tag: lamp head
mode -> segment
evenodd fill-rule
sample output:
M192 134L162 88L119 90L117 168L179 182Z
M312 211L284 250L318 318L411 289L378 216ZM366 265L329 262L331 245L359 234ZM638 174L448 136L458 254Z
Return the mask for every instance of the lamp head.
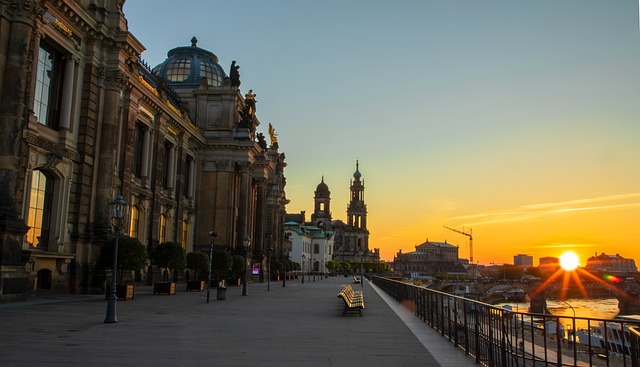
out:
M217 232L212 230L213 231L209 231L209 233L208 233L211 238L214 238L218 236L218 233Z
M249 249L250 243L250 237L247 235L246 235L243 240L244 249L247 250Z
M114 200L109 204L111 212L111 218L115 226L120 226L123 221L126 214L127 206L127 202L123 199L122 195L118 194Z

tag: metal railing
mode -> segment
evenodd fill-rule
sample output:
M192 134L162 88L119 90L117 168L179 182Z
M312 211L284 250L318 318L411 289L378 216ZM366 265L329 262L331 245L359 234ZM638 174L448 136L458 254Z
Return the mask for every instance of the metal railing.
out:
M383 277L371 276L374 283L401 304L412 311L428 325L465 352L475 358L476 363L492 367L549 366L592 366L615 367L640 367L638 359L640 344L640 322L619 319L609 320L559 316L515 311L490 305L473 299L473 295L458 296Z

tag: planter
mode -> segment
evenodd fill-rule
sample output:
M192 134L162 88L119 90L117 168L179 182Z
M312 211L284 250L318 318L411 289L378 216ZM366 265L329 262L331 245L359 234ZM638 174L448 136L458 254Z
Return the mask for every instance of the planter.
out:
M218 286L216 296L217 294L217 300L226 300L226 296L227 288L221 287L219 287Z
M154 286L153 294L161 294L165 293L169 295L175 295L176 291L176 283L174 282L156 282L155 281Z
M205 287L205 282L203 281L188 281L186 290L189 291L193 290L200 291L204 291Z
M124 285L116 285L116 296L119 302L120 301L133 300L135 295L135 284L126 284ZM105 299L107 299L110 291L110 286L106 286Z

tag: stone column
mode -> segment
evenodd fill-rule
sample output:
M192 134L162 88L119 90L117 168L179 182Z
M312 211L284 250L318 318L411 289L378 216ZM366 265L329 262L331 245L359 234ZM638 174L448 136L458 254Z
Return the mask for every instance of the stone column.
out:
M109 204L115 197L118 193L113 191L114 185L117 181L116 160L116 150L118 146L119 126L118 122L119 118L120 93L124 86L125 80L125 75L119 70L116 69L107 71L105 76L106 86L103 108L103 115L101 127L101 137L100 144L101 148L97 159L98 169L98 176L97 181L95 225L97 232L106 231L109 227Z
M191 200L194 196L195 178L195 161L196 160L192 159L189 161L189 165L187 169L188 178L188 182L189 186L187 188L187 198Z
M28 290L28 282L26 273L21 261L21 253L23 240L28 228L19 216L15 198L20 170L20 149L22 137L22 127L27 114L27 83L30 74L29 69L25 67L30 61L29 55L34 51L29 49L36 14L43 11L38 1L19 1L3 8L8 24L4 18L0 18L2 34L0 36L0 42L8 52L3 60L4 69L0 71L3 75L0 98L0 300L22 298Z
M249 235L251 238L251 245L253 249L257 249L260 239L258 238L253 238L254 234L252 233L248 216L250 215L250 209L251 183L250 164L246 163L241 165L239 196L238 211L237 241L236 248L242 248L243 244L241 243L245 235Z
M264 253L268 252L268 247L272 245L273 237L270 238L271 241L267 241L266 237L267 233L265 226L266 218L266 187L267 181L265 177L255 178L256 184L256 203L255 214L253 218L255 230L255 236L263 241L260 248Z

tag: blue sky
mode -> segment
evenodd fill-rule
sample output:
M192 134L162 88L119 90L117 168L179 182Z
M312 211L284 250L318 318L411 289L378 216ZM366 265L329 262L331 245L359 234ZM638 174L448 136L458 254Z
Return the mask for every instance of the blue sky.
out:
M287 156L288 211L313 210L313 191L323 175L332 193L333 218L345 219L349 182L358 158L365 183L371 235L370 247L381 247L384 258L391 259L397 250L409 251L427 239L465 245L465 238L441 227L474 226L476 258L483 262L510 262L514 253L529 253L542 257L550 244L589 244L584 253L609 250L640 260L640 251L633 249L638 237L640 174L640 38L638 34L638 2L630 0L579 0L493 1L489 0L389 1L265 1L129 0L124 4L130 30L146 47L143 57L152 67L164 60L170 48L188 45L192 36L199 38L198 46L214 52L227 72L232 59L239 64L243 91L254 90L262 133L271 122L279 135L280 148ZM552 217L549 222L536 220L483 224L468 219L529 206L597 201L599 209L574 208L577 216Z

